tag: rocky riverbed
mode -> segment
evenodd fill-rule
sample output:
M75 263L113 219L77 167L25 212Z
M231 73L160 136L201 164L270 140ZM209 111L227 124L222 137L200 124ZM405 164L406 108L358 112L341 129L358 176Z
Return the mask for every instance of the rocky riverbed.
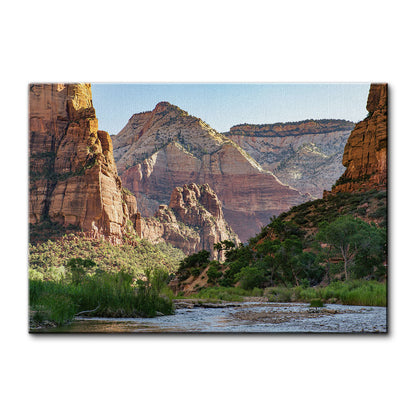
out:
M145 332L160 333L387 333L387 309L383 307L377 307L342 305L327 305L322 308L310 308L308 304L298 303L229 302L203 302L194 299L177 301L175 315L160 316L153 318L120 318L116 319L102 318L77 318L70 326L50 329L46 328L42 332L102 333L141 333Z

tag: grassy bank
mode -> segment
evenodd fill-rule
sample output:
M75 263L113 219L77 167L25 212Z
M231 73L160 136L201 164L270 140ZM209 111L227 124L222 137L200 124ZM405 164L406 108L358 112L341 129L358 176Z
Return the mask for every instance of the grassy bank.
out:
M72 274L70 278L64 278L53 280L45 280L33 277L29 279L29 302L32 313L31 320L31 326L41 325L47 322L60 326L69 322L78 314L82 313L83 316L108 317L155 317L158 313L167 314L172 314L174 310L172 301L168 297L161 295L169 275L164 271L156 270L152 273L148 272L149 278L149 283L138 280L133 284L133 276L125 272L111 273L99 271L81 276Z
M239 302L243 301L245 297L258 297L263 295L263 290L258 288L251 290L246 290L239 287L210 287L201 289L198 293L186 296L179 293L176 297L177 299L190 298L203 299L209 301L220 301Z
M381 283L376 281L354 280L349 281L335 281L327 286L317 286L304 288L300 286L293 287L281 286L269 287L265 289L255 288L251 290L246 290L240 287L211 287L202 289L196 294L185 296L180 294L175 298L180 299L185 297L189 298L204 299L210 301L230 301L239 302L243 301L245 297L267 297L268 301L273 302L304 302L309 303L313 300L319 299L325 303L337 303L347 305L376 306L387 306L387 292L386 283Z
M349 281L336 281L332 282L327 286L320 286L304 288L300 287L288 287L282 286L267 288L264 293L267 297L269 301L286 302L309 302L314 299L319 299L326 303L340 303L346 305L379 306L387 306L387 290L386 283L382 283L375 281L353 280Z

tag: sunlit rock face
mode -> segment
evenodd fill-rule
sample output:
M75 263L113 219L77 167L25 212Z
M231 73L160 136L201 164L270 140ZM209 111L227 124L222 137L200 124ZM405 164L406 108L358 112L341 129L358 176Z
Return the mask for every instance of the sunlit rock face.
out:
M193 184L176 187L172 192L169 205L160 205L153 217L141 218L141 236L153 243L164 241L182 250L186 255L203 250L209 251L217 257L214 245L220 241L229 240L238 245L240 241L229 225L225 221L220 200L208 184L199 185ZM224 260L224 252L219 254L219 259Z
M33 224L41 223L46 220L59 223L65 227L72 226L96 236L104 236L115 242L121 241L130 212L138 212L134 197L123 198L121 183L114 160L112 142L108 133L98 130L98 123L92 103L91 88L90 84L32 84L29 88L29 143L30 157L29 221Z
M150 216L163 204L168 205L173 188L189 183L209 184L221 202L225 219L242 241L246 241L268 223L271 217L309 199L310 195L303 194L292 187L285 185L270 172L265 170L236 143L217 132L201 120L166 102L161 102L151 111L133 115L125 127L113 138L115 159L123 184L136 196L139 210L143 216Z
M307 120L293 123L280 123L260 125L245 124L232 127L225 135L234 141L255 159L266 170L272 171L280 181L295 188L304 193L308 193L317 198L321 198L323 190L330 188L345 170L342 160L345 144L355 124L344 120Z
M331 192L344 192L365 191L373 189L386 189L387 183L387 84L371 84L367 104L368 115L364 120L357 124L348 139L343 156L343 163L346 168L345 172L338 180L336 185Z

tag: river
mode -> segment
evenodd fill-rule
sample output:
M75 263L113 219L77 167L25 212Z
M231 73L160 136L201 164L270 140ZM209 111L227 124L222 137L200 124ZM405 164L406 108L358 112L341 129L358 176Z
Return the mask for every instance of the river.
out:
M195 305L177 308L175 315L145 318L76 318L69 326L38 331L41 332L101 333L387 333L387 309L383 307L340 305L327 305L323 308L310 308L308 304L296 303L266 303L244 302L236 304L227 304L222 307L199 307Z

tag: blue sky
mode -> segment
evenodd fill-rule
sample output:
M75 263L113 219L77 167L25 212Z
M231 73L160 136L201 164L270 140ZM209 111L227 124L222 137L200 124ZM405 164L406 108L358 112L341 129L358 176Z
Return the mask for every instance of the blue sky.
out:
M93 102L99 122L99 128L113 134L118 133L134 113L152 110L159 101L166 101L178 106L192 115L202 119L219 132L228 131L231 126L242 123L265 124L270 123L330 118L343 119L358 122L367 116L366 104L370 83L318 84L256 84L252 83L244 84L178 84L173 83L159 84L117 84L99 83L92 85Z

